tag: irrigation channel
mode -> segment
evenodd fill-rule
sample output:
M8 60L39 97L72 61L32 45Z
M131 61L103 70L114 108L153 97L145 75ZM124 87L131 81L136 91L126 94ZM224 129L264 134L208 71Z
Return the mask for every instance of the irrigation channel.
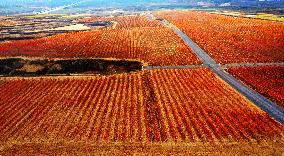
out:
M225 69L212 58L194 42L184 33L177 27L168 21L164 19L159 19L162 24L169 28L177 34L193 51L203 63L203 66L207 67L210 69L223 80L231 86L241 94L247 98L264 111L268 113L271 117L283 124L284 124L284 109L280 107L271 101L252 89L248 87L230 74L224 70ZM225 67L240 66L256 66L265 65L265 63L247 63L242 64L230 64L223 66ZM174 66L169 67L165 67L153 66L152 67L148 67L143 69L176 69ZM183 68L190 68L199 67L197 66L177 66L177 69ZM149 19L155 19L155 17L151 14L147 15ZM283 65L283 63L271 63L268 65Z

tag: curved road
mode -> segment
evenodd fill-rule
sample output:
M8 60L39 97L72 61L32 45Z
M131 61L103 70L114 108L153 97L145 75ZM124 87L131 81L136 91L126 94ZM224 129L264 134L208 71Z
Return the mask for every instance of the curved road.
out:
M195 43L184 33L178 28L164 19L160 20L162 24L174 31L193 51L203 63L204 65L208 67L223 80L235 89L240 93L247 98L264 111L268 113L271 117L275 119L281 123L284 124L284 109L280 107L268 99L261 95L257 92L247 86L235 78L230 74L225 71L222 67Z

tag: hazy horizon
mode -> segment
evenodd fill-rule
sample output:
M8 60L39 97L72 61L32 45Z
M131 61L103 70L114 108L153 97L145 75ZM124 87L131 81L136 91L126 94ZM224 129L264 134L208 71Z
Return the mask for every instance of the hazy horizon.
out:
M48 13L53 12L53 10L62 10L67 8L71 11L74 7L74 13L78 10L103 8L111 8L124 9L130 7L135 7L142 10L144 9L148 9L154 6L162 6L175 7L175 5L182 6L204 6L202 7L222 6L226 7L231 6L250 6L263 7L267 6L269 7L273 6L280 7L284 5L278 5L284 3L284 0L134 0L106 0L108 1L102 0L59 0L61 1L55 0L1 0L0 5L0 15L26 14L29 14L45 12Z

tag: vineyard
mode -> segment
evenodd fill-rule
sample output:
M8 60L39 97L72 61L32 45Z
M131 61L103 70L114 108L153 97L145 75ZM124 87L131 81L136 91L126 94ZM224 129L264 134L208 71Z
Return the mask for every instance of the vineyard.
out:
M167 28L136 28L132 29L124 29L102 30L95 30L86 32L70 33L62 34L44 38L32 40L14 41L0 43L0 57L17 56L37 57L58 58L88 57L103 58L130 59L138 60L151 65L179 65L200 63L189 47L185 45L182 40Z
M269 98L283 108L284 106L284 67L282 66L264 66L262 67L241 67L229 68L228 71L234 75L236 77L241 80L248 85L255 89L260 93Z
M117 25L113 28L120 29L128 29L138 27L163 27L161 23L160 22L155 20L153 21L148 20L147 17L146 17L142 15L133 15L129 16L123 16L105 17L99 17L83 18L79 21L82 22L99 22L104 21L102 22L112 21L117 22Z
M210 155L245 155L249 154L280 155L284 152L284 130L282 112L277 106L266 104L268 110L260 106L268 99L260 98L250 91L250 87L263 95L284 108L284 69L281 65L284 60L284 23L237 17L233 17L194 11L155 11L156 20L150 20L152 14L146 14L126 16L89 17L81 16L76 22L90 26L92 30L59 34L30 40L12 40L0 42L0 155L12 154L27 155L31 153L46 155L84 155L88 154L109 155L115 154L122 155L187 155L191 154ZM229 72L248 86L247 87L230 77ZM202 48L194 45L190 38ZM163 17L170 22L162 21ZM47 21L55 19L43 18Z
M151 78L153 87L156 94L156 105L159 110L159 118L167 120L161 120L161 125L163 125L163 131L166 136L171 136L173 140L181 138L191 140L215 140L230 139L235 140L247 139L247 140L260 138L266 136L273 136L282 131L278 124L271 120L269 116L261 111L221 81L212 73L208 69L186 70L160 70L151 72Z
M168 11L155 13L157 16L168 20L181 29L203 49L210 54L217 61L223 64L241 62L279 62L284 61L284 24L280 22L276 22L254 19L225 16L203 12L189 11Z
M181 141L190 142L235 141L269 140L283 135L283 126L271 118L265 113L249 102L220 80L207 69L186 70L164 70L146 71L134 74L121 74L103 77L76 77L70 78L66 77L58 78L47 77L37 78L1 78L0 91L0 122L0 135L1 142L10 141L29 141L34 142L41 140L46 142L59 140L88 141L104 141L111 142L115 141L138 142Z

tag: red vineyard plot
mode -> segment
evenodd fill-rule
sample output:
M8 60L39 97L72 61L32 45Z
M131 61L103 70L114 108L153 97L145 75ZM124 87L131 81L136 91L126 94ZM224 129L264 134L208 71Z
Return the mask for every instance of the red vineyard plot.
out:
M249 102L220 80L207 69L200 69L190 70L161 70L147 71L131 74L124 74L111 76L95 77L54 78L50 77L40 78L1 78L0 89L0 122L0 138L1 142L12 141L27 141L35 142L41 140L45 142L58 140L91 142L96 141L119 142L169 142L173 141L192 142L233 141L269 140L283 136L283 126L271 118L265 113Z
M212 14L204 12L188 11L166 11L164 12L158 12L155 14L159 17L167 19L183 31L199 45L203 49L211 55L217 61L223 64L241 62L279 62L284 61L284 26L283 22L276 22L245 18L224 16L222 15Z
M136 28L131 30L125 29L103 30L95 30L87 32L83 32L63 34L53 36L34 40L15 41L0 43L0 57L19 56L34 57L57 58L77 58L84 57L105 58L128 59L135 59L153 65L176 65L199 64L200 62L187 45L175 34L169 28Z
M209 70L200 69L196 70L163 70L151 71L150 76L155 95L154 102L158 111L157 118L162 119L159 123L163 126L160 130L160 135L155 136L158 140L163 138L165 136L174 140L184 139L187 140L215 140L230 139L234 140L251 139L257 139L274 135L282 131L282 126L274 121L272 121L268 114L261 111L229 87L222 82L212 73Z
M143 104L142 87L141 81L138 74L128 75L125 74L116 76L96 78L71 78L55 79L51 78L27 79L20 79L9 81L3 84L2 91L16 88L16 90L6 92L6 96L1 96L1 117L0 119L2 124L0 129L1 141L9 139L22 140L29 139L34 141L38 139L45 141L56 139L81 141L96 140L111 140L115 141L128 140L137 141L147 139L145 127L147 125L144 114L146 108Z
M282 66L264 66L260 67L233 67L228 69L228 71L246 84L250 86L254 89L258 91L258 92L272 100L272 101L276 103L283 108L284 108L284 67Z
M117 24L113 23L116 25L111 28L120 29L128 29L138 27L163 27L161 23L160 22L156 20L150 21L146 16L140 15L131 15L127 16L123 16L105 17L99 17L83 18L79 21L82 22L116 22Z

